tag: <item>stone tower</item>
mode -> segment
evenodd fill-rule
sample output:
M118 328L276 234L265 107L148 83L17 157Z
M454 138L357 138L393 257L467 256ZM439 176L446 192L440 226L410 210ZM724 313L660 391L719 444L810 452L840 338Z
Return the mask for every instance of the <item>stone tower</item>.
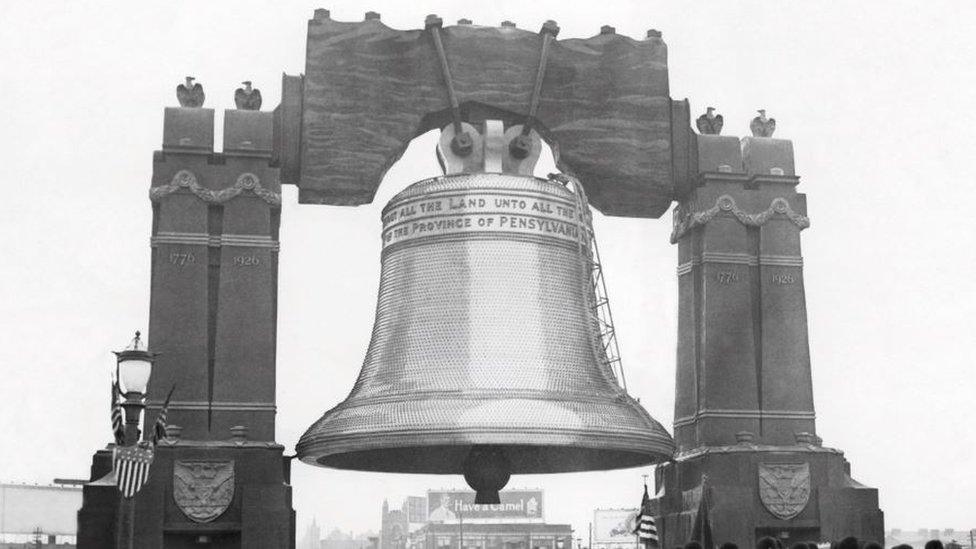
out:
M381 527L379 543L380 549L399 549L406 546L407 536L409 532L409 527L406 514L403 510L399 509L390 510L388 501L384 499L382 510Z
M261 549L294 547L296 521L291 506L289 461L283 457L283 447L275 442L275 347L280 191L277 168L271 166L273 113L244 110L224 111L224 152L214 152L214 110L203 108L166 108L162 147L153 157L153 179L149 194L153 210L149 350L158 354L149 384L145 425L152 426L170 388L175 387L168 411L168 437L157 446L150 480L135 498L135 546L145 549L200 546ZM79 516L79 547L102 548L115 546L114 501L119 498L114 486L86 485L85 502ZM111 470L111 451L97 452L92 469L92 480L100 479ZM232 485L229 490L212 490L218 480Z
M800 233L809 226L805 195L795 192L800 179L795 175L791 141L762 137L739 138L701 134L697 138L699 179L675 209L672 242L678 244L679 315L674 435L678 450L675 461L657 469L656 480L665 548L700 538L707 518L716 544L729 541L751 548L760 537L773 536L785 542L833 540L850 535L882 542L884 517L878 508L877 490L864 487L851 478L849 464L838 450L823 447L815 429Z

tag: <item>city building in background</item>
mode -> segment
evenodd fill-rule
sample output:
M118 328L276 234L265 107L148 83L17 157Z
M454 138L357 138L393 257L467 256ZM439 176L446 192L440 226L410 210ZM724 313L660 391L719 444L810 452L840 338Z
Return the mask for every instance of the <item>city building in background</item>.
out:
M337 528L333 528L320 542L316 549L376 549L375 542L378 538L375 533L371 532L356 534L349 532L344 532Z
M388 502L384 501L379 549L573 549L573 531L569 524L546 524L544 512L544 493L540 490L509 490L500 492L500 504L474 505L475 492L460 490L430 490L425 497L412 496L407 498L400 509L390 509Z
M296 549L319 549L321 542L321 531L315 519L313 518L312 522L306 529L300 540L297 541Z
M930 540L940 540L947 549L951 543L956 543L963 548L976 549L976 529L966 530L957 530L952 528L938 529L921 528L913 530L906 530L895 528L885 532L885 547L890 548L904 543L916 548L924 547L925 543Z
M307 526L296 545L296 549L378 549L379 536L373 532L360 533L346 532L334 527L323 539L321 529L314 518L311 523Z
M590 549L635 549L639 544L636 536L638 509L632 508L630 509L598 509L594 511L592 527L592 544Z
M406 502L404 504L404 508L398 509L390 510L388 501L384 500L382 509L381 522L381 529L379 539L379 549L389 549L402 548L410 529L407 519ZM418 529L421 524L416 524Z
M0 549L19 549L26 546L37 548L72 547L76 545L77 515L82 503L82 488L71 485L32 485L0 483Z

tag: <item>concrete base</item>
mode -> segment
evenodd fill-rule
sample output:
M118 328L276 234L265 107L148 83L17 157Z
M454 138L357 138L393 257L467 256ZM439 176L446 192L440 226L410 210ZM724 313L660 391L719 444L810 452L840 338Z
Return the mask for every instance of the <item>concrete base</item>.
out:
M283 457L283 447L273 443L242 441L180 441L158 445L149 480L135 498L134 546L140 549L209 548L250 549L295 549L295 514L292 508L289 460ZM174 465L175 461L194 461L233 462L234 490L226 509L216 517L204 522L192 520L179 506L174 495ZM111 477L105 478L111 471L111 450L101 450L94 455L91 481L83 490L83 505L78 514L78 548L83 549L107 549L116 547L117 511L119 507L119 494Z
M835 541L847 536L884 543L883 512L878 508L878 490L863 486L851 478L849 465L840 451L809 444L793 446L740 445L700 448L680 454L676 461L658 467L655 476L658 497L653 501L657 505L658 529L662 536L662 548L678 547L692 538L704 481L708 516L715 545L730 541L742 548L754 547L758 539L768 536L780 539L787 548L790 543ZM809 495L796 516L786 519L775 516L761 499L760 465L806 463L809 467ZM804 489L794 491L787 483L783 494L803 493Z

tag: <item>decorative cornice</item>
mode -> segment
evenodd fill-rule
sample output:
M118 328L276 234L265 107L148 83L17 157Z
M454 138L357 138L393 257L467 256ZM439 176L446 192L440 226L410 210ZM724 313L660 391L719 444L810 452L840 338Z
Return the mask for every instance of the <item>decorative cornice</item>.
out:
M705 418L762 419L776 419L787 420L791 419L808 420L815 420L815 412L809 411L781 410L739 410L717 409L706 409L699 411L692 415L675 419L673 423L674 427L680 427L693 424L699 420Z
M159 441L158 448L175 447L204 448L217 448L238 449L243 448L260 449L283 450L284 446L273 441L255 441L247 440L243 441L229 440L201 440L164 438Z
M230 234L222 234L219 239L219 245L224 246L252 247L259 248L268 248L275 250L279 250L279 242L266 235L252 235Z
M681 264L677 266L677 274L679 277L692 272L695 266L701 265L701 260L692 260Z
M232 411L276 411L276 404L272 402L227 402L215 401L211 402L203 401L171 401L168 409L177 410L207 410ZM155 400L149 400L146 407L153 410L163 408L163 402Z
M740 209L730 195L722 195L716 201L714 206L706 210L695 212L687 211L686 204L679 204L674 211L673 231L671 237L671 243L677 243L678 239L690 230L706 224L719 214L736 218L743 225L755 227L762 226L775 215L783 215L802 230L810 226L809 218L793 211L786 199L781 197L774 198L767 210L754 214L749 214Z
M181 232L159 231L156 236L151 237L150 241L152 248L162 244L196 245L205 246L210 246L211 238L208 234L202 233L187 233Z
M717 263L740 264L752 266L758 265L758 259L754 256L745 253L725 252L703 252L701 258L702 263Z
M674 457L674 461L683 461L710 454L757 453L773 453L777 454L788 453L806 453L843 455L842 451L832 448L809 444L783 445L749 444L736 444L738 445L706 446L679 451Z
M266 235L247 235L235 234L209 235L205 233L192 233L161 231L150 239L151 247L156 247L161 244L198 245L213 247L229 246L263 248L268 248L274 251L278 251L280 247L279 242Z
M764 254L759 256L759 264L765 266L803 267L803 260L801 256L781 255Z
M169 184L153 187L149 191L150 200L155 202L166 196L182 189L186 189L205 202L210 203L223 203L239 195L246 190L250 191L269 204L275 206L281 206L281 195L262 187L259 179L255 174L247 172L240 175L233 186L217 191L204 188L199 183L194 173L188 170L179 170Z
M694 267L707 263L718 263L741 264L751 266L802 267L804 262L801 256L764 254L757 257L748 254L705 252L698 256L678 265L677 270L679 276L691 273Z

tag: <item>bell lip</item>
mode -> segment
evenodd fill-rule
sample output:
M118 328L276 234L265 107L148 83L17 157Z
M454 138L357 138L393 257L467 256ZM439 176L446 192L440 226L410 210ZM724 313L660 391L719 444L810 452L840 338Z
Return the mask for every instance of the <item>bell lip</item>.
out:
M378 422L351 429L343 414L351 409L381 408L396 400L393 396L358 400L354 392L344 401L328 411L307 429L296 446L297 457L307 464L338 469L435 474L462 474L461 465L464 455L457 454L449 466L443 463L426 467L437 460L437 451L466 452L474 445L491 445L537 449L541 447L558 448L560 452L605 453L610 459L592 458L598 465L537 470L513 462L512 474L529 474L627 468L653 464L671 459L677 451L672 435L634 398L621 390L611 399L579 396L571 401L546 393L535 394L531 391L509 399L478 392L445 395L429 394L426 399L405 401L408 406L431 400L443 400L442 404L458 399L465 403L481 400L506 401L505 407L520 408L533 401L549 404L616 404L621 419L629 417L631 421L607 425L585 423L570 427L530 422L502 425L476 422L467 424ZM402 454L389 465L369 465L370 457L385 453ZM607 465L615 461L623 461L621 465Z
M672 436L657 422L650 417L651 424L647 430L623 429L613 432L593 430L547 428L514 430L510 429L465 428L426 430L416 428L347 434L321 433L321 423L325 417L307 431L296 446L297 457L307 464L335 469L428 474L462 474L462 462L469 449L476 445L500 446L510 453L513 474L533 474L606 470L644 466L671 460L677 451ZM542 454L548 456L541 465L531 460L541 449L545 450Z
M339 451L324 448L329 444L316 444L298 450L298 457L302 462L314 466L340 470L410 474L463 474L464 458L472 447L484 445L466 442L454 444L436 444L417 446L399 446L351 451ZM590 472L641 467L672 461L677 452L672 445L664 444L652 449L646 447L640 450L600 447L578 444L490 444L504 449L511 462L511 474L553 474L579 472ZM542 456L536 460L525 456Z

